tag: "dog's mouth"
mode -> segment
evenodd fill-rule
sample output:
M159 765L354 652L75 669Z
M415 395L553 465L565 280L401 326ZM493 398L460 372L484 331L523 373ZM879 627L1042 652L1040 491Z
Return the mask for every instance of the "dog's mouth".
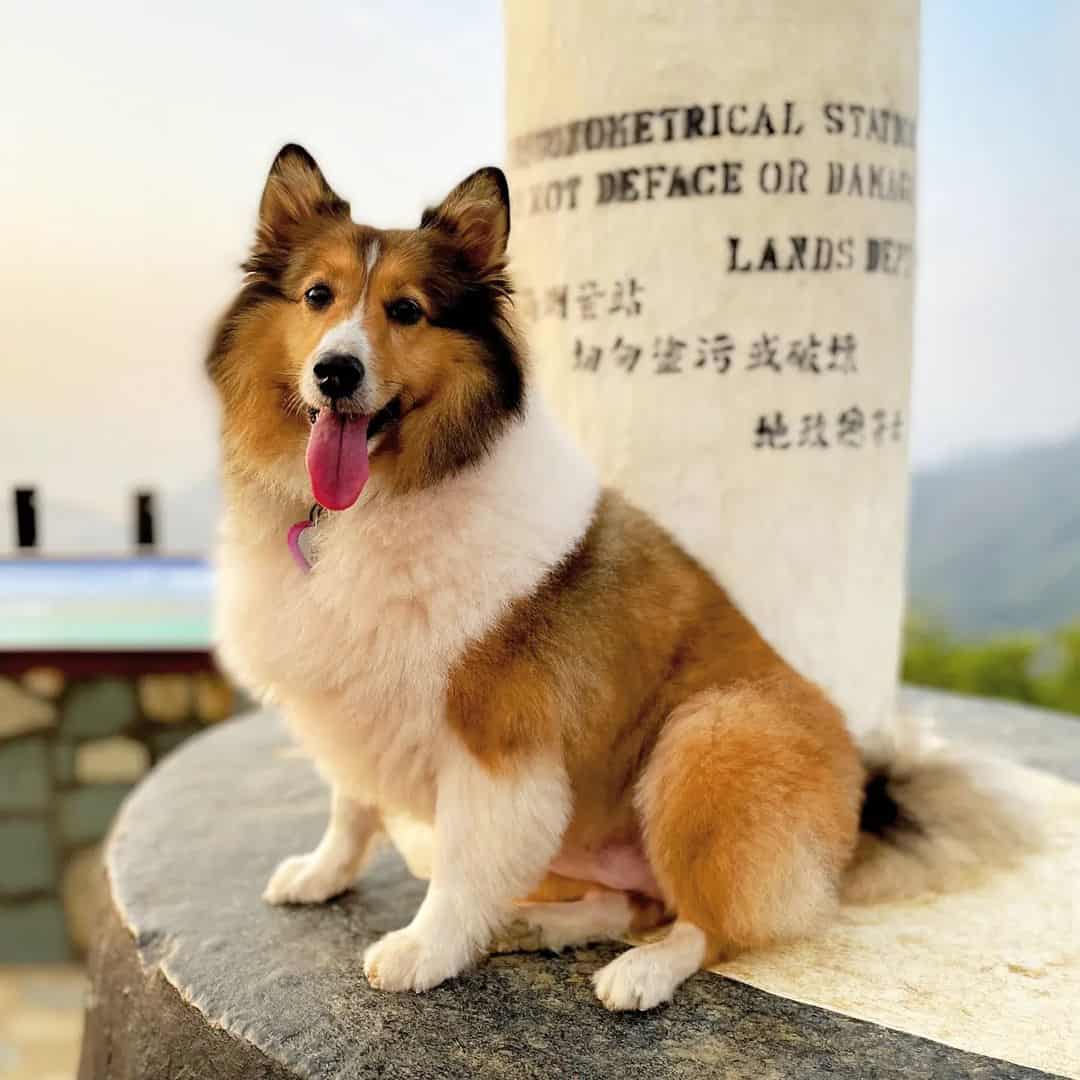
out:
M331 407L309 410L311 429L306 454L306 464L315 501L329 510L343 510L353 505L359 497L367 481L370 469L368 443L401 415L400 397L395 397L374 414L346 413Z
M393 398L375 413L368 417L367 440L371 440L383 430L401 417L401 398L398 396ZM362 414L338 410L334 406L319 408L309 407L307 411L309 421L313 426L317 421L321 413L329 411L336 412L341 419L348 421L362 418Z

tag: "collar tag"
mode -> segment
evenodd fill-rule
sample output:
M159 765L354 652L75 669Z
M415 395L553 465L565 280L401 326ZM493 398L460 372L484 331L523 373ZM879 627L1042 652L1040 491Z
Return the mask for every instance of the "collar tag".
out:
M314 504L310 512L308 519L294 524L290 528L287 535L287 545L292 556L297 565L303 572L307 573L311 571L314 560L314 533L323 509L319 504Z

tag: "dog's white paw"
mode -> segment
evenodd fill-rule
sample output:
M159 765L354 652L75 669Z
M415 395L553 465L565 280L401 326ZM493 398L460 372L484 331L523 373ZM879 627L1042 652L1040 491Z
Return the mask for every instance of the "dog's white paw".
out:
M648 1010L671 1000L682 979L676 976L661 956L644 946L628 950L594 974L592 978L595 993L603 1005L611 1011Z
M316 852L286 858L278 865L264 891L262 899L271 904L312 904L321 903L345 891L353 883L353 879L338 866L329 865L318 858Z
M430 942L407 927L388 934L367 948L364 955L363 970L370 985L379 990L423 992L458 974L468 966L472 958L468 950L454 945L452 941Z

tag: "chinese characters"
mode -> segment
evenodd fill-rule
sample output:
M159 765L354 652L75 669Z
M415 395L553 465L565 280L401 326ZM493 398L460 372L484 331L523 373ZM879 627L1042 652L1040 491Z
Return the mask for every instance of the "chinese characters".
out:
M805 413L789 420L781 410L762 414L758 417L753 430L753 445L755 449L778 450L804 449L813 450L839 447L853 450L902 443L904 436L902 411L879 408L868 411L857 405L852 405L833 414L820 411Z
M572 369L594 373L610 368L628 375L641 372L663 375L685 374L697 370L722 375L738 370L782 375L787 372L809 375L850 374L857 372L857 338L850 332L822 334L808 333L796 338L782 339L780 335L764 332L741 346L729 332L707 334L663 334L654 336L651 341L622 334L615 335L610 343L589 342L579 335L573 339Z
M611 282L602 282L592 279L581 281L572 286L560 283L540 289L521 289L517 295L517 306L527 320L535 320L552 318L565 321L571 319L589 322L610 317L632 318L640 315L643 309L644 287L635 276L631 275Z

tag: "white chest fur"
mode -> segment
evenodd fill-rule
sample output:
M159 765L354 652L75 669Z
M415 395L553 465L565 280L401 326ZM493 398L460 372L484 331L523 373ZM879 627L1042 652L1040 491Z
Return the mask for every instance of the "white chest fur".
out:
M240 681L280 704L297 736L331 779L383 805L427 816L431 808L448 673L469 643L486 633L516 598L529 594L574 546L587 528L599 492L595 473L534 397L523 420L512 424L486 460L428 491L382 499L373 480L353 509L324 518L317 529L313 572L305 575L293 562L284 541L289 517L268 506L259 523L250 522L251 505L236 503L227 511L220 554L218 636L223 663Z

